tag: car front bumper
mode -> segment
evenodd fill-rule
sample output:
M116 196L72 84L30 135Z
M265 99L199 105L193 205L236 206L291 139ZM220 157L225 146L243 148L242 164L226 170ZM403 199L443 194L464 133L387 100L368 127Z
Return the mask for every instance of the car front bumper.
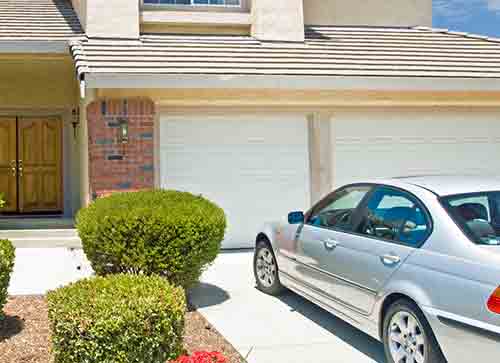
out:
M424 313L448 362L453 363L463 363L482 362L497 361L500 356L500 327L465 318L463 317L429 308L423 307Z

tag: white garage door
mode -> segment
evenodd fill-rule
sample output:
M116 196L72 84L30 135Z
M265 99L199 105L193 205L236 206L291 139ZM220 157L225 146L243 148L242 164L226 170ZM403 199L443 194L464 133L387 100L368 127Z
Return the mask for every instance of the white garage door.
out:
M253 247L257 231L265 221L278 220L285 217L289 211L306 209L310 202L309 169L307 125L304 116L279 115L191 116L165 116L161 118L160 154L161 164L161 187L200 194L215 202L225 210L228 220L228 227L223 248L238 248Z
M374 177L385 177L428 174L500 174L500 113L486 110L449 109L415 110L404 109L388 110L372 109L374 110L339 112L335 114L332 126L332 138L335 142L333 162L334 184L340 186L356 180Z

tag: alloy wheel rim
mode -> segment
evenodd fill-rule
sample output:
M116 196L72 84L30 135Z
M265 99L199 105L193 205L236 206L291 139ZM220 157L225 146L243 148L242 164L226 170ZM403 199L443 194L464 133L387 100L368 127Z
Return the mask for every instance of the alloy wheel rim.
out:
M389 324L388 341L390 353L392 358L395 363L425 363L427 351L426 340L423 328L417 318L408 312L400 311L393 316Z
M260 283L264 286L269 288L274 284L276 277L276 263L273 255L271 251L267 248L263 248L258 251L257 255L256 264L256 272Z

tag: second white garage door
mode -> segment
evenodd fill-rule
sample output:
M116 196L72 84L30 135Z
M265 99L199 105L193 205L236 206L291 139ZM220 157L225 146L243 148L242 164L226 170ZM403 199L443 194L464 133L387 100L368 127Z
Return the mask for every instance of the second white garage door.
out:
M340 186L358 180L409 175L442 174L500 174L500 113L494 110L436 108L432 109L380 109L343 111L335 113L332 125L332 140L334 140L333 158L334 184Z
M309 166L307 124L304 116L282 115L169 116L165 115L160 118L160 175L162 188L186 191L202 195L215 202L225 210L228 220L228 228L223 248L240 248L253 247L257 231L264 222L283 219L289 211L306 209L310 202Z

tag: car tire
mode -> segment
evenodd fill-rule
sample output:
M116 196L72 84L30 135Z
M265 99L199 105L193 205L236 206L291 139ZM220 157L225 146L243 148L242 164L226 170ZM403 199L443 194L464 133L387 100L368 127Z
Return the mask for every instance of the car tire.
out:
M431 328L424 315L414 302L404 299L395 302L389 307L384 317L383 326L383 341L386 359L388 363L415 363L419 362L426 363L446 363L446 360L442 352ZM418 360L415 358L417 354L423 359Z
M280 282L277 261L272 248L269 242L265 240L262 240L257 243L254 255L254 260L253 264L256 283L258 289L263 292L270 295L277 296L283 293L285 289Z

